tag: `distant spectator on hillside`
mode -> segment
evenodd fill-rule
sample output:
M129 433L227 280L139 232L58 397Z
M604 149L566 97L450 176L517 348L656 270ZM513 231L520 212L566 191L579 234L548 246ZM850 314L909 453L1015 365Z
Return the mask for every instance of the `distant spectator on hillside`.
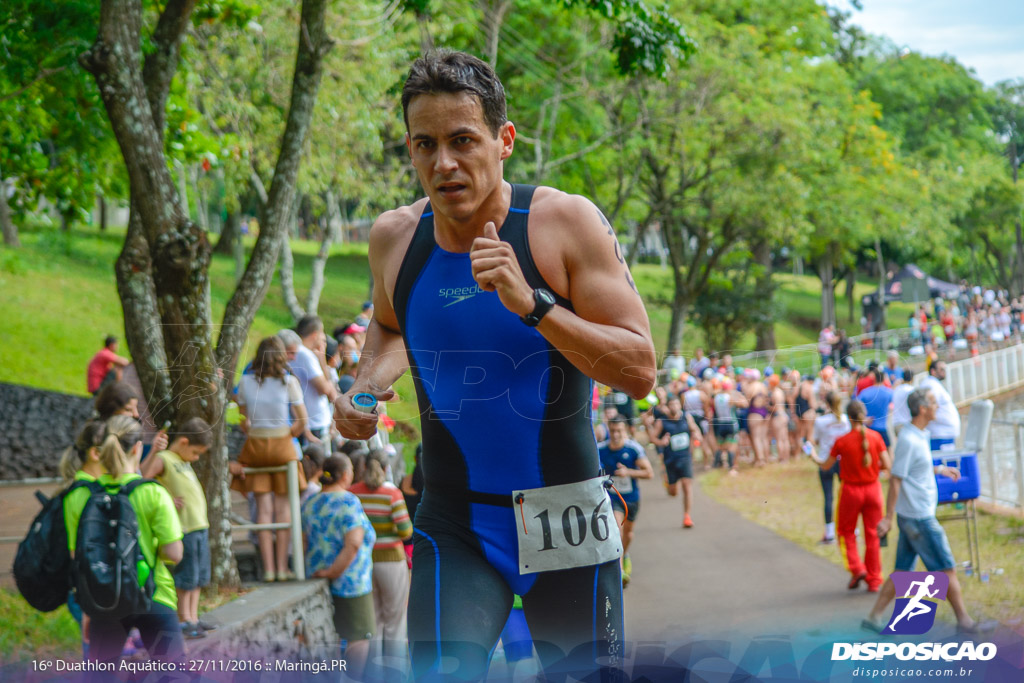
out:
M903 372L899 365L899 353L896 351L888 351L886 363L882 369L890 383L890 384L894 385L897 379L902 379Z
M364 328L368 327L370 321L373 315L373 304L371 301L367 301L362 304L361 313L355 318L354 323L356 325Z
M672 349L666 356L663 362L663 368L670 379L674 379L680 376L685 369L685 361L679 349Z
M827 325L821 331L819 335L818 346L818 350L822 367L831 364L833 352L833 344L838 340L833 331L832 325Z
M121 369L130 363L129 359L117 355L118 340L115 336L109 335L105 339L103 349L96 353L88 364L87 373L87 389L89 393L95 396L104 385L121 379Z
M689 373L696 377L700 377L702 372L711 365L710 361L711 360L704 356L703 348L697 347L695 350L695 355L689 364Z

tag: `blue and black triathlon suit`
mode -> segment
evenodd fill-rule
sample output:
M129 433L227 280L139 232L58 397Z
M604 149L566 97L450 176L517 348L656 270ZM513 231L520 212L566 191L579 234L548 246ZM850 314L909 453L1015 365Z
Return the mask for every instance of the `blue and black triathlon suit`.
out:
M606 474L614 475L620 463L629 469L637 469L637 461L646 456L643 446L632 439L628 439L620 450L612 450L609 440L598 444L600 463ZM632 523L636 520L639 508L640 496L637 479L629 478L623 491L620 487L617 492L612 490L608 491L613 509L626 513L626 519Z
M669 485L676 483L680 478L693 478L692 465L691 442L692 437L685 413L678 419L674 420L664 416L661 421L663 430L670 435L669 444L664 447L663 460Z
M441 658L457 658L460 668L451 674L451 659L443 664L446 678L481 678L512 607L514 593L522 596L523 608L546 674L594 672L599 657L614 664L622 654L623 620L620 568L617 560L594 566L524 575L519 574L517 532L512 491L579 482L599 476L600 467L591 422L592 383L535 329L527 326L501 303L497 294L480 289L472 276L470 254L443 251L435 241L432 208L427 204L399 271L394 292L394 309L406 345L420 408L423 442L424 490L415 521L415 541L408 624L413 679L437 677ZM527 231L533 186L513 185L510 210L499 232L500 239L511 244L528 285L550 290L531 257ZM558 304L572 311L571 302L555 294Z

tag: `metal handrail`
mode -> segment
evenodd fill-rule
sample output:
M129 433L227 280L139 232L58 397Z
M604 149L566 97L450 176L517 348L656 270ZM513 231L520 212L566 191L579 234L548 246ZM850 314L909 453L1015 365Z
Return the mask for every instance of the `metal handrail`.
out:
M286 472L287 477L289 504L291 515L291 521L287 523L247 524L239 524L231 523L232 529L250 531L291 529L291 535L293 570L298 581L305 580L305 567L301 528L301 522L299 501L298 474L299 461L293 460L281 466L265 467L243 467L243 473L248 474Z

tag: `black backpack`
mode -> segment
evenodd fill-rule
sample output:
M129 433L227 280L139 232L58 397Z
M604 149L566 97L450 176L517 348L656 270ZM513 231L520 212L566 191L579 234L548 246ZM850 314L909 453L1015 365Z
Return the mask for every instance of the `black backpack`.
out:
M155 589L155 568L148 564L139 545L139 528L137 516L129 500L130 494L140 485L157 483L151 479L135 479L117 489L109 490L97 482L88 482L91 494L84 507L78 524L75 556L72 561L72 575L77 600L84 612L92 617L120 619L129 615L146 613L150 610ZM145 580L140 582L140 568L146 572Z
M88 483L77 480L73 485L50 499L37 490L35 495L44 506L34 519L24 540L19 544L13 566L13 572L18 589L29 604L36 609L45 612L53 611L65 603L72 587L71 576L71 562L63 508L64 497L71 491Z

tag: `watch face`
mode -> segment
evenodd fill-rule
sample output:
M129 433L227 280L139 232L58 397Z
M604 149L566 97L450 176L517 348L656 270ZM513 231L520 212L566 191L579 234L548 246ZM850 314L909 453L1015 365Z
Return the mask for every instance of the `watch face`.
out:
M549 291L545 289L538 289L537 292L538 298L544 302L550 305L554 305L556 302L554 295Z

